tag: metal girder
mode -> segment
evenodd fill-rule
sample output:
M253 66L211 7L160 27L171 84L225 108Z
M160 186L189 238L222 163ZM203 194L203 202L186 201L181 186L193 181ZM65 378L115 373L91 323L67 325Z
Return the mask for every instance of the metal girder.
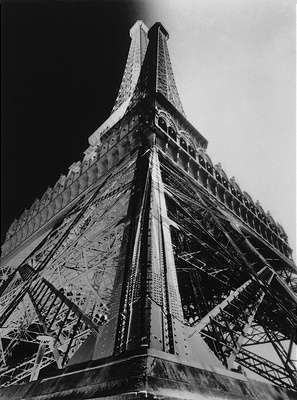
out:
M65 296L61 290L57 290L47 279L42 278L32 283L28 291L31 300L39 319L43 326L46 334L53 338L53 349L56 349L55 356L57 364L60 368L64 366L75 351L81 345L81 332L89 331L100 332L100 322L97 316L99 307L92 309L92 314L86 314L74 303ZM60 353L58 351L59 347Z
M272 330L267 327L264 327L264 330L270 340L270 342L275 350L284 368L287 372L295 388L296 386L297 388L297 366L296 366L291 358L291 351L292 349L291 344L293 343L294 337L295 335L296 337L296 331L294 332L293 333L290 344L289 348L287 350L284 346L283 343L278 340L278 337L276 333Z
M297 386L292 383L290 376L285 369L285 368L273 362L266 359L253 352L249 351L242 347L236 358L236 362L254 372L266 379L279 386L294 390Z
M36 364L36 356L35 356L19 364L15 367L10 368L1 370L0 384L4 387L21 383L26 382L24 381L29 380ZM54 358L51 350L47 349L43 354L42 358L39 363L38 368L38 373L42 369L56 362ZM37 378L36 374L34 378Z
M72 360L84 360L80 345L92 338L91 333L104 345L94 347L89 357L99 358L149 346L165 352L180 354L191 359L187 346L194 346L194 337L201 337L201 349L208 346L217 362L221 361L227 368L233 369L235 363L241 364L279 385L294 388L294 372L291 360L292 344L288 348L281 346L294 324L294 297L258 248L254 249L242 232L221 209L171 170L159 162L158 149L154 148L138 159L137 174L134 159L103 182L95 192L89 194L18 269L4 289L0 303L5 307L1 322L5 329L1 343L3 385L37 379L39 374L52 364L62 367ZM274 347L284 366L280 366L258 355L253 355L249 362L246 356L249 344L262 344L273 339L278 342ZM17 358L19 343L29 343L26 359L18 359L15 366L11 361ZM279 311L289 318L284 329L277 330L280 323L275 320ZM276 298L276 293L284 293L284 298ZM265 331L265 336L261 335L259 324ZM274 307L268 306L270 300Z
M133 198L132 221L130 235L131 248L128 253L124 291L122 299L120 319L117 333L118 337L117 353L148 347L171 353L183 354L184 344L180 337L179 327L176 320L182 320L182 309L178 291L175 268L169 229L167 222L166 208L163 185L160 174L158 157L156 147L143 155L142 163L138 171L139 191L134 194ZM174 334L179 340L173 340Z
M117 312L114 306L113 290L118 290L119 277L123 272L121 266L124 253L122 246L126 244L125 232L127 221L127 209L133 183L136 155L107 175L103 181L92 191L79 201L69 214L65 215L59 224L17 270L9 285L7 285L0 300L6 306L1 316L2 335L1 350L3 364L0 384L5 386L38 378L39 372L46 368L51 364L61 367L65 366L93 331L97 337L102 336L102 330L115 319ZM48 337L50 344L38 341L38 337ZM39 332L33 330L36 324L40 327ZM23 352L18 350L23 345Z
M250 280L241 285L237 290L231 292L229 296L213 309L196 324L193 334L200 333L217 355L228 368L232 368L236 356L240 350L246 334L250 329L252 323L258 308L262 301L265 294L262 289L255 280ZM258 274L265 276L268 282L271 282L273 275L265 268Z
M256 325L260 325L272 330L278 341L275 357L282 351L282 367L259 356L255 362L255 356L250 364L244 359L245 365L264 377L269 377L275 384L282 385L282 378L286 387L295 388L294 372L288 369L288 363L293 368L290 358L289 350L285 351L281 343L290 337L289 332L297 327L296 307L297 303L293 293L279 276L280 271L274 268L260 251L254 248L240 226L240 222L223 210L218 202L193 184L187 177L179 172L164 157L161 167L167 193L167 206L169 210L169 216L173 221L172 233L176 256L180 290L183 301L184 315L193 326L192 335L199 332L219 359L230 369L237 357L242 358L246 343L262 345L267 342L271 343L272 337L258 333L251 333ZM215 297L213 305L208 301L208 296ZM215 287L216 296L212 291L211 287ZM249 292L250 286L255 289ZM192 276L191 280L185 276ZM282 322L277 321L281 317Z
M130 99L137 83L141 68L145 55L148 42L147 33L147 28L142 22L141 24L138 20L130 30L131 42L124 72L122 80L118 94L114 105L112 111L112 113L118 109L123 103Z
M27 283L31 278L32 280L39 270L40 272L52 258L59 248L75 224L76 220L82 215L83 210L81 210L82 202L79 202L64 218L56 227L52 229L45 239L39 244L33 253L28 256L18 268L14 270L2 284L0 290L1 295L0 300L1 311L0 326L2 326L5 320L9 317L10 313L22 298L19 294L24 295L29 287ZM21 270L24 277L21 277L20 272ZM4 308L9 305L7 310Z
M92 148L87 149L84 161L97 153L99 144L104 144L98 166L105 176L75 201L74 207L61 217L46 238L39 236L40 243L19 267L14 270L7 268L0 270L3 280L0 290L0 338L1 370L0 385L4 386L37 380L54 368L61 368L101 359L108 360L108 366L124 356L150 354L149 349L178 360L207 366L207 375L212 369L225 367L232 370L236 362L280 386L296 390L296 366L292 358L297 324L296 274L292 264L288 267L285 258L259 239L242 221L249 219L241 213L233 199L234 213L217 198L219 188L198 164L192 165L199 146L206 147L208 142L191 126L193 146L186 142L188 132L182 131L191 125L186 121L174 79L167 46L168 33L159 22L149 30L139 20L130 32L132 41L122 82L111 116L89 139ZM270 343L282 366L246 348L259 347ZM132 153L119 163L119 154L124 140L130 141ZM158 145L165 147L183 168L178 168L159 151ZM162 112L168 116L168 124L176 125L178 133L161 118ZM83 162L79 182L88 174ZM192 167L199 184L186 173ZM213 174L213 167L206 164L209 173ZM97 172L97 163L90 173ZM275 242L275 246L281 249L283 245ZM221 198L228 194L224 189Z
M156 81L157 85L156 90L164 95L170 102L172 104L184 115L184 111L179 96L175 82L171 64L167 44L167 37L160 28L158 35L158 40L157 44L158 48L157 51L158 56L157 61L157 77Z
M268 262L260 258L256 252L251 251L249 243L247 239L239 229L232 226L227 216L221 212L219 207L203 194L203 192L199 193L191 192L188 188L187 184L182 185L178 181L178 189L172 184L171 190L175 191L175 195L181 191L185 192L188 191L186 195L188 197L188 201L196 202L197 206L196 209L204 208L207 213L206 213L208 220L212 221L212 227L210 233L212 236L214 231L213 225L215 225L219 231L220 237L224 237L226 239L224 244L227 250L231 247L234 250L230 253L230 259L233 255L235 251L240 266L240 264L244 266L245 272L257 279L256 272L266 265L273 270L270 266ZM279 305L281 311L285 312L290 314L293 321L297 320L297 319L287 307L285 309L278 298L275 298L275 302ZM291 296L293 304L296 304L296 299ZM167 174L175 174L168 169ZM252 259L251 260L247 260L247 256ZM285 285L283 281L281 285ZM265 290L269 290L268 286ZM270 295L274 295L271 291ZM276 279L280 279L277 276ZM296 305L294 305L294 306L296 310Z
M245 347L249 346L260 345L270 343L270 340L264 330L263 327L258 324L254 322L251 326L251 328L250 332L246 334L246 340L244 344ZM275 332L276 337L277 335L277 340L280 342L289 340L289 338L285 335L280 332Z

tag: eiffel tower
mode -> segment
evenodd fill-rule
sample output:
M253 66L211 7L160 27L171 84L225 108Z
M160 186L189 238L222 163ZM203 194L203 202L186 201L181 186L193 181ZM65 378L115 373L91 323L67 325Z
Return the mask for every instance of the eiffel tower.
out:
M131 43L122 82L110 116L91 136L82 160L71 165L67 175L61 175L54 187L49 189L9 227L2 249L0 300L1 399L200 399L204 398L265 399L296 399L297 381L296 359L297 327L297 271L284 229L232 179L227 176L220 164L214 166L207 152L208 141L186 118L177 90L167 47L168 33L160 22L149 29L138 20L130 30ZM263 380L252 379L249 370Z

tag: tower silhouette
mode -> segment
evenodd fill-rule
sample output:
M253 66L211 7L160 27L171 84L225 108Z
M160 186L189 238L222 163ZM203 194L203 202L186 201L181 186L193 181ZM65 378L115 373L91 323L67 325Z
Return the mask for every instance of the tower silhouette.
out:
M89 138L89 145L82 160L71 165L67 176L61 175L54 187L49 189L9 228L2 249L0 304L1 398L75 399L196 398L206 396L258 399L295 398L297 387L296 353L297 333L297 271L284 229L245 192L240 189L234 178L228 178L220 164L214 166L206 151L208 142L187 120L177 90L167 47L168 33L161 23L157 23L148 30L142 21L137 21L130 31L131 43L122 82L111 115ZM257 381L248 377L248 370L272 383Z

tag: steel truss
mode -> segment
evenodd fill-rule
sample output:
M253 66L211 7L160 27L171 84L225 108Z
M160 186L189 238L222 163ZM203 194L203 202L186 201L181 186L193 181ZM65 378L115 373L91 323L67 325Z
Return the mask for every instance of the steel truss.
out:
M219 362L228 369L240 371L239 364L277 385L292 389L296 387L296 365L292 357L296 343L297 305L294 293L283 278L285 265L282 259L277 270L275 258L267 260L267 251L251 234L246 232L234 217L177 168L158 149L154 148L139 157L136 165L136 156L113 173L87 195L60 221L49 235L9 277L2 285L1 344L1 385L5 386L37 379L52 370L63 368L74 360L79 363L81 346L93 337L105 344L112 333L116 354L121 354L133 346L147 346L159 337L153 334L154 323L147 323L145 317L154 321L159 313L166 332L166 338L162 348L169 352L176 352L179 344L172 336L181 334L176 324L187 327L185 343L199 336ZM177 297L171 300L168 279L166 269L175 262L179 292L181 297L182 315L178 309ZM152 265L158 252L160 265L164 271L159 275L143 267ZM260 350L267 344L275 354L270 360ZM168 265L161 260L172 251L173 260ZM164 218L169 221L163 232L158 227ZM164 202L158 198L164 191ZM161 243L161 248L157 251L156 243ZM159 239L152 236L160 231ZM20 345L25 349L20 356ZM133 217L132 225L127 221Z
M177 369L181 358L192 367L197 363L208 371L202 377L207 380L215 369L244 373L248 370L280 387L297 391L297 360L293 359L297 348L297 271L292 262L257 235L220 200L216 193L206 190L212 184L205 178L202 186L197 164L192 179L188 173L191 158L207 147L207 140L186 121L175 83L167 46L168 33L159 22L148 31L142 22L137 22L130 32L132 41L122 83L111 117L90 138L90 147L85 153L96 154L102 144L101 175L64 215L60 216L49 233L21 264L0 268L0 386L9 386L49 377L69 370L92 360L104 360L110 364L132 354L149 354L147 349L171 355ZM128 143L131 154L120 157L118 149ZM229 383L236 384L235 374L228 374ZM168 117L168 126L163 118L155 119L162 114ZM192 136L188 147L185 136Z
M234 369L240 364L275 384L289 388L297 388L296 365L292 358L297 342L295 333L297 328L297 298L293 291L294 286L288 278L293 276L295 272L275 255L272 263L270 251L261 243L241 226L240 222L215 199L207 195L205 191L178 170L166 157L162 156L161 168L166 190L166 197L169 216L173 222L171 231L179 284L183 305L185 319L193 329L191 335L200 334L211 349L227 368ZM269 343L272 354L272 360L261 354L261 349Z
M84 342L93 334L100 336L103 328L113 317L110 311L113 301L111 296L116 276L118 272L125 232L125 220L130 192L132 188L135 164L135 156L112 173L105 177L104 181L78 202L75 207L62 218L44 241L33 251L29 257L2 282L0 304L2 308L0 316L1 332L1 373L0 384L4 386L38 379L40 374L64 367Z

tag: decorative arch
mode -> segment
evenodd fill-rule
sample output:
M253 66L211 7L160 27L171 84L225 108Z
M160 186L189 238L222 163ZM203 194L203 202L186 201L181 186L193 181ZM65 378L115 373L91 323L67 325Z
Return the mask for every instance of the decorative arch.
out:
M195 147L194 147L189 144L188 149L189 154L194 158L196 158L196 152Z
M221 166L220 164L216 164L215 166L214 164L214 170L216 179L220 182L222 182L221 170Z
M238 192L241 194L242 194L242 192L239 186L234 177L233 176L230 180L230 183L233 188Z
M192 138L187 131L183 130L179 130L178 133L178 135L183 137L187 143L187 145L192 147L195 151L197 147L195 143Z
M264 210L261 205L259 201L257 200L255 204L256 208L263 214L265 214Z
M227 175L221 166L220 162L219 164L215 165L214 168L216 172L220 177L221 178L221 182L228 190L229 188L229 179Z
M188 151L188 145L186 139L182 136L180 134L179 139L179 143L182 148L186 151Z
M168 127L168 133L171 138L176 141L177 141L177 132L174 127L170 124Z
M243 201L246 207L247 207L251 210L255 209L254 208L254 202L250 195L246 192L244 191L242 192L243 196Z
M204 157L206 165L206 169L207 169L209 173L213 175L214 166L213 165L212 161L208 155L208 154L204 152Z
M198 160L201 165L205 168L206 166L206 162L205 155L204 150L203 152L200 148L197 153L198 155Z
M227 176L227 175L223 169L221 169L221 174L222 178L224 178L228 183L229 179Z
M276 225L280 232L282 237L287 241L288 237L284 229L280 223L277 223Z
M204 152L204 156L207 163L209 163L209 165L213 168L214 168L213 165L211 158L210 158L206 152Z
M258 216L262 221L266 219L266 215L264 210L260 204L258 200L257 200L255 204L255 209L256 213Z
M178 130L176 125L169 114L168 114L163 110L159 110L157 114L157 122L160 127L159 120L162 119L163 119L166 124L167 127L172 126L173 130L174 129L176 133Z
M271 229L276 232L277 230L276 222L275 221L271 215L269 211L267 211L266 215L267 221Z
M244 191L242 192L244 196L248 201L249 203L254 204L254 202L252 198L247 192Z
M157 123L158 125L163 131L167 132L167 124L166 119L163 118L163 116L159 116L158 119Z

